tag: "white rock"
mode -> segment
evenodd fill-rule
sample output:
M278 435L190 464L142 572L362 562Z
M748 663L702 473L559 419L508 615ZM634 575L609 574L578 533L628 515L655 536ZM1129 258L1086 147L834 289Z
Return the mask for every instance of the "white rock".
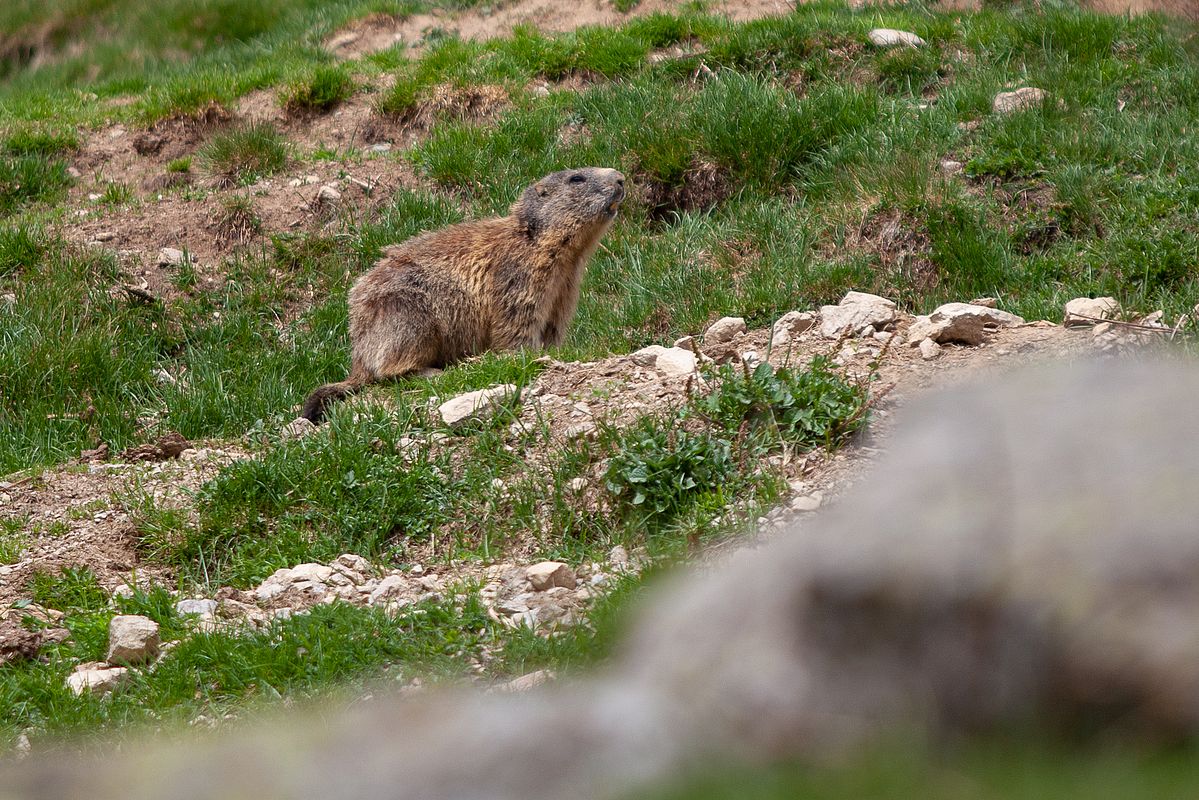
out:
M392 149L392 145L389 143L377 143L370 146L369 151L377 153L387 153Z
M327 581L333 573L332 567L317 563L304 563L292 567L290 571L293 581L305 581L322 582Z
M266 579L256 590L256 596L259 601L268 601L286 591L294 581L291 570L286 568L281 568Z
M298 417L282 428L281 436L286 439L294 439L301 438L315 431L317 427L313 422L304 417Z
M218 603L212 599L185 599L177 602L175 607L177 612L182 615L211 615L216 613Z
M340 202L342 196L339 190L332 185L326 184L321 187L318 191L316 198L319 203L332 205Z
M950 159L945 159L940 162L939 167L943 173L950 175L961 173L964 169L964 163L962 162Z
M939 307L930 315L917 317L908 330L908 344L915 347L928 338L940 344L953 342L977 346L984 341L986 329L1013 327L1024 324L1023 318L1007 312L992 308L964 303L948 303Z
M1045 99L1047 93L1042 89L1031 87L1023 87L1013 91L998 93L993 100L993 112L999 114L1005 114L1039 107Z
M542 669L523 675L495 687L496 691L503 692L524 692L551 681L557 677L553 671Z
M525 572L526 576L536 591L543 591L557 587L573 589L577 586L577 578L572 569L566 563L551 561L545 561L528 567Z
M346 553L337 557L333 563L334 568L341 568L341 572L348 572L355 573L360 576L367 576L371 571L371 565L369 561L360 555L351 553Z
M815 316L808 312L790 311L785 314L773 324L770 343L771 348L783 347L791 343L795 337L811 328L816 323Z
M609 564L618 565L624 565L629 563L629 555L625 547L616 544L610 551L607 559Z
M942 349L941 345L931 339L926 338L920 341L919 345L919 349L921 356L924 360L932 360L936 358L940 355Z
M160 644L158 623L146 617L138 615L118 615L111 619L108 628L108 648L105 660L111 664L134 665L151 661L158 655Z
M696 352L696 345L694 337L690 336L683 336L676 340L673 344L674 347Z
M371 593L367 604L373 606L385 601L394 599L405 593L408 587L408 582L404 577L397 575L391 575L382 579Z
M159 250L157 257L157 265L161 267L174 266L179 266L184 263L185 255L183 251L175 248L165 247Z
M746 330L746 324L744 319L739 317L723 317L712 324L704 333L703 341L705 345L728 343L737 336L743 334Z
M517 386L510 384L502 384L490 388L467 393L455 397L441 404L438 408L438 413L445 426L454 427L473 420L484 420L490 418L499 406L518 395Z
M820 333L823 338L837 339L848 333L856 333L869 326L877 330L893 323L896 318L896 304L892 301L872 294L849 291L837 306L822 306L820 314Z
M659 357L669 349L660 345L650 345L632 353L630 357L636 365L649 368L653 368L656 364Z
M573 493L578 493L584 491L588 485L588 480L582 477L577 477L570 480L567 485L568 490Z
M1068 327L1073 326L1085 326L1094 325L1096 321L1112 319L1116 316L1120 308L1114 297L1088 298L1082 297L1073 299L1066 303L1063 324Z
M740 357L742 362L745 364L748 369L752 370L762 363L762 360L759 354L754 350L743 352Z
M819 509L823 501L823 494L820 492L815 492L809 495L804 495L797 497L792 500L790 505L794 510L802 512L813 512Z
M871 30L868 34L869 42L878 47L892 47L899 46L918 47L924 45L925 41L914 33L893 29L880 28Z
M114 667L101 662L86 662L77 666L74 671L67 679L67 685L75 695L81 695L87 691L97 695L104 695L121 685L127 678L129 669L122 667Z
M652 345L632 353L632 360L640 366L653 368L667 376L685 376L695 373L697 365L697 360L694 352L678 347L667 348L659 345Z

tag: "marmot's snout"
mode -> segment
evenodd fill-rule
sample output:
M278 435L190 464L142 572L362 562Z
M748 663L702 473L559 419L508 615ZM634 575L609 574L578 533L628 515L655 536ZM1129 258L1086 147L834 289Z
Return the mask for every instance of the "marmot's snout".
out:
M625 179L622 173L613 169L606 169L601 171L600 179L609 190L607 213L611 216L615 215L626 194L625 189Z

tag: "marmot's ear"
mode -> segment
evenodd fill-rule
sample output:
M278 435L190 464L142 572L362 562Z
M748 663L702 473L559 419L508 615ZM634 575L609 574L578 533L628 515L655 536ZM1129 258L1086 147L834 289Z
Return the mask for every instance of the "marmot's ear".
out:
M534 187L540 197L547 197L550 191L548 185L542 182L540 182Z

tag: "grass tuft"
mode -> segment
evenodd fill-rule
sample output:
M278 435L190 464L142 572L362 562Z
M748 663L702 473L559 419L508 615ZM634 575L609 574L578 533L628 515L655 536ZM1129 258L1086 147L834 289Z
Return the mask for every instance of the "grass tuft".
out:
M288 113L297 114L329 111L352 96L356 89L356 84L345 67L334 65L323 65L316 68L307 79L289 85L282 95L283 106Z
M289 149L287 143L274 127L268 123L256 123L248 126L217 133L197 151L197 159L215 185L222 188L247 185L284 169L289 161Z

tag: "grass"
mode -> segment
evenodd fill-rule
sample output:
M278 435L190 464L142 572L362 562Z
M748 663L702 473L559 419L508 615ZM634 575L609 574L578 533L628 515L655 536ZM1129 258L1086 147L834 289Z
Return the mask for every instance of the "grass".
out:
M13 516L0 518L0 565L7 565L15 563L21 559L29 542L29 537L24 528L28 521L26 516Z
M1023 317L1056 319L1071 296L1113 294L1130 313L1163 309L1169 322L1195 304L1199 258L1199 54L1193 29L1155 17L1104 17L1049 3L1041 12L1017 3L968 14L936 13L917 3L855 10L820 1L779 17L736 24L692 8L554 36L521 27L511 37L479 42L431 36L418 59L399 47L339 66L318 45L346 21L369 12L471 7L473 1L269 0L231 14L227 0L18 3L0 8L0 26L19 47L0 50L0 293L16 298L0 305L0 473L65 462L104 441L116 452L174 429L193 441L213 437L246 441L256 458L229 466L198 495L194 515L140 496L121 500L140 528L144 556L169 566L186 591L253 585L279 567L353 551L398 564L415 548L449 557L500 559L514 540L571 562L597 558L618 542L670 559L770 504L785 487L768 459L782 450L840 446L865 422L865 392L822 365L713 372L709 397L560 448L534 469L523 458L545 432L508 433L509 414L439 445L427 401L505 381L526 385L538 374L534 354L492 354L429 379L376 388L365 405L339 407L323 430L296 442L274 437L310 390L347 372L346 291L387 244L467 218L503 212L524 186L551 170L588 163L620 167L637 187L588 270L577 315L559 359L593 358L701 332L713 318L734 313L760 328L790 309L810 310L854 288L889 295L912 313L986 294ZM101 655L106 620L117 609L86 572L39 576L29 593L67 613L74 641L55 647L47 662L0 668L3 732L113 730L125 720L179 719L319 692L330 683L364 681L388 664L404 673L459 674L465 652L496 651L495 674L584 663L607 654L619 609L641 590L632 579L592 614L595 625L552 639L492 628L466 596L398 621L337 605L248 637L192 633L161 591L117 601L117 608L143 608L182 641L167 661L108 702L68 697L62 681L74 660ZM296 115L326 112L359 90L372 91L378 111L403 119L481 86L502 88L506 104L486 120L435 108L425 136L393 154L416 170L421 184L373 200L370 212L332 214L320 230L270 231L244 187L310 159L268 124L216 130L196 153L169 162L168 172L202 171L218 188L213 225L229 244L264 238L213 265L188 263L163 277L171 284L158 303L139 303L114 288L130 277L114 255L70 246L56 231L66 217L67 161L88 134L77 125L140 125L268 88ZM761 790L870 796L894 787L941 786L941 773L881 775L873 784L784 766ZM1044 87L1051 101L1010 116L990 113L993 94L1019 84ZM874 50L864 36L877 25L914 31L929 43L922 49ZM35 521L9 517L0 530L0 563L19 558ZM103 186L103 205L126 210L139 202L137 189L115 181ZM37 34L39 69L23 55ZM948 158L966 166L954 176L939 167Z
M72 634L68 642L50 647L45 659L0 668L0 741L12 741L20 731L29 731L35 739L56 735L128 731L130 727L188 722L202 713L218 719L227 713L248 713L289 698L293 701L309 697L333 684L364 686L379 679L381 670L391 682L462 674L467 656L474 655L492 638L491 623L476 599L469 596L453 600L421 603L389 616L375 609L361 609L342 604L316 607L307 613L276 621L261 631L197 633L175 614L172 597L160 589L117 600L115 607L97 604L73 606L63 621ZM170 653L151 667L135 670L131 681L108 697L74 696L64 682L77 662L104 658L108 620L116 613L141 613L159 622L162 640L179 642Z
M876 747L840 763L816 765L786 764L759 769L714 767L678 780L668 787L636 794L638 798L652 800L744 798L748 800L770 800L799 797L816 800L849 797L871 800L901 797L918 797L941 800L966 796L983 800L1038 800L1101 797L1116 800L1182 799L1189 796L1197 778L1193 748L1162 752L1126 747L1097 748L1071 747L1058 742L1042 741L1035 735L1022 738L1006 737L950 748L948 754L930 753L902 743Z
M327 112L350 97L356 89L355 81L346 68L339 66L322 65L316 68L308 78L292 84L282 93L281 100L284 108L293 114Z
M198 162L216 186L223 188L248 185L285 168L289 160L288 144L273 126L268 123L254 123L246 126L218 133L211 137L197 153Z

